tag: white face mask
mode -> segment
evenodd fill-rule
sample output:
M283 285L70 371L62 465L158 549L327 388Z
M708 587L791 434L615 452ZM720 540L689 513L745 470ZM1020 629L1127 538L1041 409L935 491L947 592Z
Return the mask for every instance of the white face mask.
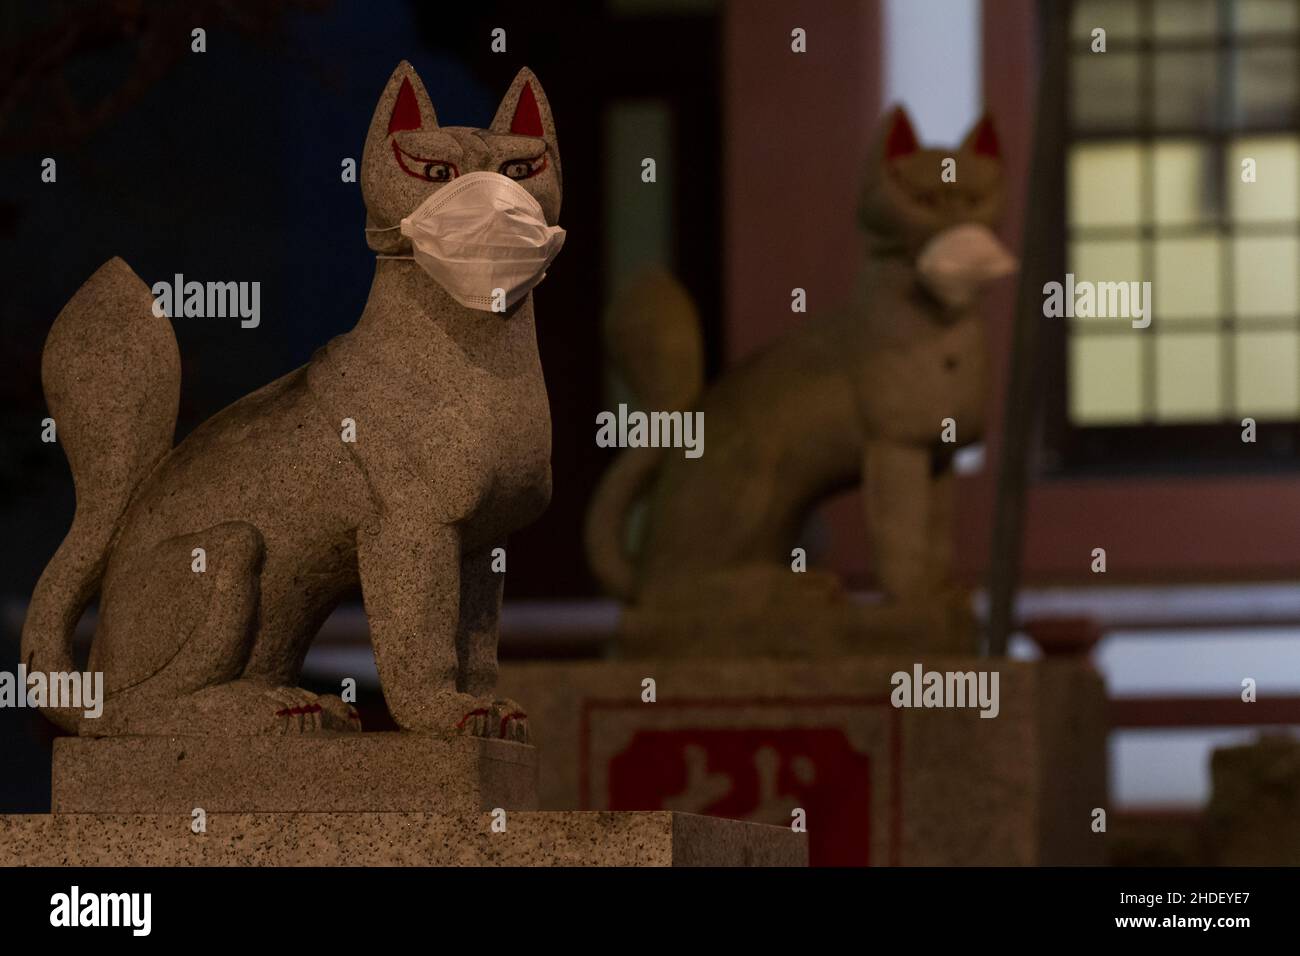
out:
M987 227L973 223L966 223L940 232L929 240L918 256L916 264L922 282L936 298L949 307L959 309L973 304L982 286L989 282L1015 272L1018 268L1017 260Z
M546 270L565 242L565 229L545 224L544 213L536 199L516 182L496 172L478 171L461 176L431 194L396 227L412 242L412 256L379 256L383 258L412 259L458 302L470 308L487 311L502 311L514 305L545 277Z

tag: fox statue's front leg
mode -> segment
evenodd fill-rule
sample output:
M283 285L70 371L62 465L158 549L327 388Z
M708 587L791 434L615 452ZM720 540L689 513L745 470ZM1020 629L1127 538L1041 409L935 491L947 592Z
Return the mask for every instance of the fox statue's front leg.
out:
M476 696L488 694L495 688L498 674L497 659L498 625L504 588L504 574L492 570L492 549L487 548L474 551L462 551L460 570L460 601L456 644L458 660L457 687L461 692Z
M358 567L377 668L387 706L395 721L405 730L496 737L524 742L529 738L526 714L512 701L480 696L457 689L462 667L457 645L463 616L469 625L482 609L462 606L461 535L453 525L432 525L415 517L388 512L376 524L358 530ZM489 651L481 648L467 657L461 686L469 690L485 689L495 683L482 680L475 665ZM477 629L481 640L491 641L490 656L495 670L495 613Z
M867 442L863 467L863 499L872 542L876 573L885 593L893 602L893 621L914 633L917 645L959 653L973 647L978 633L966 589L952 581L954 497L955 478L950 462L936 463L934 448L898 440L876 440Z
M896 440L868 441L864 450L863 479L863 500L872 541L876 572L885 593L897 601L908 603L924 601L932 583L929 577L928 529L932 501L929 452L925 447Z

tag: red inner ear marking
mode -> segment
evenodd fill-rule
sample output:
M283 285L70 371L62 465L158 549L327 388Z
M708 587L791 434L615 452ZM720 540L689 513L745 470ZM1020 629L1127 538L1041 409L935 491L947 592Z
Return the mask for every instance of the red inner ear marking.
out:
M994 126L988 118L983 118L977 128L972 148L975 153L995 157L1000 157L1000 147Z
M536 137L543 137L544 132L539 108L530 83L526 82L521 91L511 125L510 133Z
M417 99L409 79L404 77L388 126L388 133L421 128L422 120Z
M919 148L919 143L909 120L904 112L900 109L895 110L885 145L885 159L890 160L914 152Z

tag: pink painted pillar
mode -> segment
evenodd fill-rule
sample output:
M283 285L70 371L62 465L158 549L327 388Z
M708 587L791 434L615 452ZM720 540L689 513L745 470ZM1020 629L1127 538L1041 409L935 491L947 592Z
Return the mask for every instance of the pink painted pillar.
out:
M881 111L881 17L877 0L731 0L724 13L725 190L724 229L726 362L734 363L807 317L791 311L791 289L806 290L808 314L838 305L849 297L865 251L855 217L870 139ZM866 542L859 498L847 494L824 506L819 518L827 533L830 564L846 572L864 563ZM791 52L793 29L806 30L807 53Z
M869 138L880 110L879 10L873 0L731 0L724 11L724 218L727 361L734 362L805 317L790 310L792 288L806 289L809 313L840 303L850 293L864 247L854 220ZM791 52L791 30L806 30L807 53Z

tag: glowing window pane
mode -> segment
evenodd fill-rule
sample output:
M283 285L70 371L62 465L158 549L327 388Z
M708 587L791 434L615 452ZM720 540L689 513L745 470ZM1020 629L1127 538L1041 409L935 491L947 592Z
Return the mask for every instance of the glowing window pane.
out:
M1159 322L1191 318L1215 318L1221 316L1221 242L1212 236L1182 239L1161 239L1155 245L1155 275L1152 292L1155 305L1154 318Z
M1134 423L1141 417L1141 369L1140 342L1136 331L1132 334L1102 335L1080 335L1072 338L1070 350L1070 401L1071 417L1078 424L1089 425Z
M1157 226L1173 226L1204 223L1213 216L1210 168L1212 159L1211 150L1193 140L1158 143L1154 147L1154 215Z
M1139 281L1143 278L1140 271L1140 243L1134 240L1106 241L1079 240L1070 245L1068 271L1074 274L1076 284L1085 281L1094 283ZM1115 321L1093 316L1076 319L1081 322Z
M1234 284L1235 312L1241 318L1272 317L1293 317L1300 309L1297 293L1297 268L1300 257L1300 242L1294 237L1239 237L1234 240Z
M1219 335L1214 333L1157 334L1155 348L1156 370L1155 406L1156 418L1162 422L1212 420L1220 417L1222 410L1220 359L1221 344Z
M1229 145L1225 167L1226 191L1230 213L1233 219L1240 223L1294 221L1300 214L1300 137L1293 135L1245 137L1231 141ZM1242 182L1243 162L1247 159L1254 159L1255 182Z
M1300 410L1300 332L1282 330L1273 332L1246 332L1238 334L1235 339L1236 414L1252 416L1261 419L1292 419Z
M1071 224L1076 227L1124 225L1137 226L1141 209L1140 186L1141 150L1134 142L1075 146L1071 151L1069 165L1069 215Z

